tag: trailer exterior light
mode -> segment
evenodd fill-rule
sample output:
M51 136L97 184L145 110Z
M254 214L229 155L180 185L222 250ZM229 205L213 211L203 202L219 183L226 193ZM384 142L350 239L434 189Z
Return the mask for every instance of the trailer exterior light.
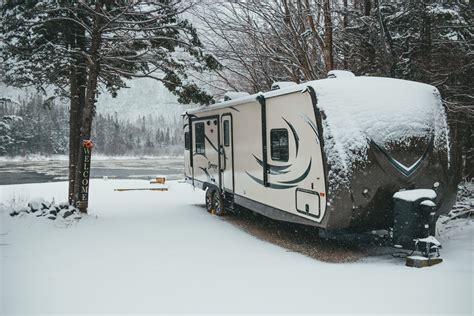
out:
M440 184L439 182L435 182L433 185L434 188L438 188Z

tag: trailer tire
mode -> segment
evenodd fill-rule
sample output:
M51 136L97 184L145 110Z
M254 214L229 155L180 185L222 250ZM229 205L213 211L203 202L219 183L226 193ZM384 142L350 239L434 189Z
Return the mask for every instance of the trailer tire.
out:
M208 188L206 191L205 197L205 201L207 212L211 213L212 215L214 212L214 193L217 191L211 188Z
M226 214L225 210L224 199L223 195L217 190L214 192L213 201L213 208L214 214L219 215L217 216L222 216Z

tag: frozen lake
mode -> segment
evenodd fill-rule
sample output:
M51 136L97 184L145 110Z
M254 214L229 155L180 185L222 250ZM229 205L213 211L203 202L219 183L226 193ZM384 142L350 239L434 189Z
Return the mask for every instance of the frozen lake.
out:
M114 159L105 159L101 158L97 159L93 158L91 165L91 178L102 178L106 176L111 179L149 179L157 175L165 175L170 179L178 179L182 178L184 173L183 164L183 158L156 158L132 159L128 158ZM52 182L67 180L68 174L68 161L61 158L61 160L27 161L0 161L0 185Z

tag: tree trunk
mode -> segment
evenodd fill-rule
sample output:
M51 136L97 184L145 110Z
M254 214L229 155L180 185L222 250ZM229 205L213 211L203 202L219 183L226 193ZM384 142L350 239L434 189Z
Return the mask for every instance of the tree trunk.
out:
M76 181L75 182L77 155L77 144L79 140L80 109L79 92L77 78L77 69L76 65L72 65L70 72L70 91L71 99L70 97L69 131L69 184L68 197L69 205L75 205L76 200L74 196L75 185Z
M306 50L300 38L300 32L298 32L298 25L295 25L292 19L292 9L295 9L289 7L288 0L283 0L283 2L285 13L284 22L291 33L291 37L292 45L296 51L297 60L300 70L303 74L305 80L310 80L315 79L312 70L311 62L308 58ZM300 1L297 2L300 3Z
M75 123L76 127L73 137L70 137L70 140L73 144L74 150L76 154L74 160L74 165L78 166L78 154L81 148L80 143L81 145L81 134L83 111L85 107L86 81L87 77L86 60L82 55L77 58L76 77L78 96L78 101L79 105L78 112ZM78 200L78 194L81 185L80 181L81 179L77 177L80 172L77 167L74 169L73 182L74 184L72 196L75 207ZM83 29L76 39L77 47L81 50L85 50L85 30Z
M326 50L325 57L326 71L328 72L334 68L333 44L333 26L331 12L330 0L325 0L323 9L324 13L324 32L325 52Z
M376 7L380 30L380 41L383 48L383 52L384 66L383 64L384 71L384 75L388 76L393 77L395 76L394 69L394 61L396 58L393 48L393 41L389 32L387 28L386 22L382 14L380 6L380 0L375 0L374 3Z
M346 33L346 32L348 25L348 13L349 15L348 6L348 0L343 0L344 15L343 18L343 31L345 35ZM343 54L343 66L345 70L348 70L347 53L347 45L343 43L344 47Z
M99 53L102 37L102 31L103 19L100 14L95 16L91 40L91 45L87 67L88 73L86 86L85 105L83 110L80 134L80 140L76 145L78 148L77 163L76 176L75 197L79 198L80 191L82 187L81 183L83 178L84 166L84 154L82 141L91 139L92 122L95 112L95 107L98 79L100 67L100 58ZM87 204L79 204L78 207L81 212L87 213ZM102 1L96 1L95 6L95 11L99 13L102 5Z
M430 15L428 14L427 9L425 4L422 4L423 8L422 9L422 23L420 40L421 52L420 57L421 55L423 69L421 72L423 77L423 81L428 82L430 81L426 80L429 78L431 73L432 67L431 68L432 63L431 59L432 53L432 40L431 36L432 32Z
M309 26L312 32L317 44L321 49L323 55L324 65L327 72L328 65L328 61L330 58L328 50L327 43L324 39L321 38L316 27L319 23L319 14L320 10L318 10L318 17L317 22L315 22L312 14L311 9L309 2L309 0L305 0L305 3L307 11L307 17ZM327 11L323 10L325 14L325 12ZM326 23L326 18L325 21ZM318 78L313 78L316 79Z
M371 0L364 0L364 16L370 16L371 14Z
M69 128L69 180L68 201L70 205L76 205L77 199L75 195L75 188L77 185L76 176L78 149L77 145L80 139L80 130L82 118L82 109L84 108L85 94L85 89L84 85L85 79L85 69L84 58L80 54L71 66L70 77L70 105ZM69 47L72 49L83 50L85 47L85 29L74 26L69 33Z

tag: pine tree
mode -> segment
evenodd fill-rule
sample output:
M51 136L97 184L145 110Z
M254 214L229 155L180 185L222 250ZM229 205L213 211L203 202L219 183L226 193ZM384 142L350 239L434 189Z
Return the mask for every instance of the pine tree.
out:
M187 20L181 18L179 13L186 9L186 5L177 1L162 0L151 3L144 1L117 1L103 0L74 2L68 1L48 1L32 0L24 3L20 1L7 1L1 8L1 32L3 36L1 48L2 70L6 75L7 83L18 86L31 85L43 88L49 85L54 86L59 94L67 95L71 99L70 155L70 202L75 202L79 194L83 153L79 150L82 140L90 139L93 119L95 114L96 97L101 86L113 94L125 85L123 78L148 77L161 81L172 92L179 96L178 101L183 102L209 103L212 98L189 79L187 73L191 70L198 72L219 67L218 62L211 56L202 52L202 45L195 30ZM74 193L71 197L71 187Z

